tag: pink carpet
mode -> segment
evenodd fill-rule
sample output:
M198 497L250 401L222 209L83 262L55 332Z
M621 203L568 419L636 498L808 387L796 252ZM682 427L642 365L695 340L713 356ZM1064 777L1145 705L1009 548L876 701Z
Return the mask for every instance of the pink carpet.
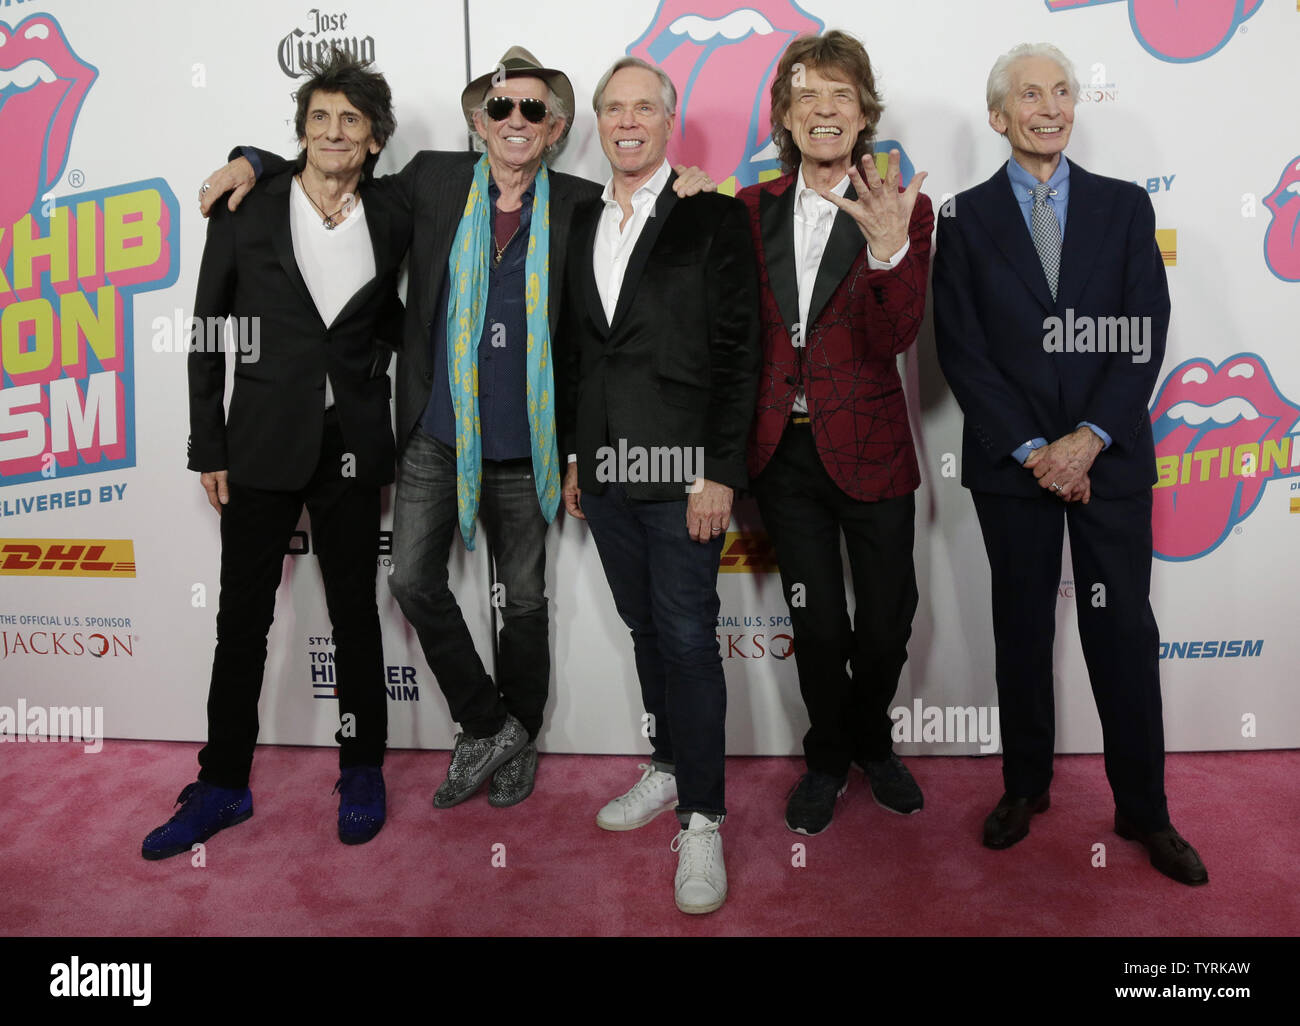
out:
M923 813L904 818L878 808L857 772L829 830L817 838L794 835L783 824L784 799L802 764L795 759L737 758L728 761L729 816L722 833L731 894L722 910L709 916L685 917L672 904L674 818L666 814L641 830L614 835L594 826L595 810L638 778L636 757L541 755L535 795L512 810L493 809L482 792L454 810L434 810L430 800L448 765L448 752L397 751L387 757L388 823L371 844L346 848L336 838L336 752L325 749L260 747L253 772L254 817L208 841L203 869L185 855L152 864L138 854L143 835L169 817L175 796L195 775L197 744L108 741L99 754L84 754L79 743L1 745L0 934L14 936L714 936L1247 936L1300 934L1300 893L1295 884L1300 810L1300 751L1169 755L1166 780L1174 823L1199 850L1211 875L1208 887L1190 889L1155 873L1139 845L1121 840L1111 830L1112 808L1099 756L1058 757L1050 812L1035 818L1028 839L1003 853L979 845L981 821L1000 795L1000 759L940 757L907 760L927 799ZM1105 868L1093 868L1093 845L1105 844ZM805 868L792 866L796 844L805 845ZM496 845L504 845L505 868L492 866Z

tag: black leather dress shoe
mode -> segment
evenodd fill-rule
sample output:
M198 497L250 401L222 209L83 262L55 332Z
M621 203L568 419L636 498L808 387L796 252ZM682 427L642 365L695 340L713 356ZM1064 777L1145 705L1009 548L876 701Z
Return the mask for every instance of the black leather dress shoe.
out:
M1050 805L1049 791L1032 798L1013 798L1005 793L991 814L986 818L983 828L983 844L987 847L1000 850L1010 847L1024 838L1029 833L1029 821L1033 815L1045 811Z
M1147 833L1140 830L1130 821L1117 812L1115 818L1115 832L1125 840L1137 840L1147 848L1152 866L1167 876L1190 887L1208 883L1208 874L1197 852L1171 825L1161 830Z

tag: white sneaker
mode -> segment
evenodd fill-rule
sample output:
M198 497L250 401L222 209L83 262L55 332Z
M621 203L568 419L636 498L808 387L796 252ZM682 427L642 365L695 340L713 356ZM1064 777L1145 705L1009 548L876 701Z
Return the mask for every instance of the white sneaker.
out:
M599 811L596 820L599 827L612 831L623 831L635 829L645 825L661 813L676 808L678 800L675 776L657 769L651 764L642 764L638 767L644 771L640 781L623 795L612 800Z
M692 813L688 827L678 833L671 846L672 850L679 852L679 863L675 879L675 899L678 910L690 914L702 914L711 912L721 907L727 897L727 883L720 832L721 822L713 821L698 813Z

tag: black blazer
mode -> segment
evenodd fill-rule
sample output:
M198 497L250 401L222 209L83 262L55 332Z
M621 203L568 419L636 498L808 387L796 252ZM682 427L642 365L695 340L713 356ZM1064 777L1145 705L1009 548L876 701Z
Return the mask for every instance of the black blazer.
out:
M1041 263L1003 165L988 181L955 196L951 216L939 216L933 283L937 352L945 376L964 413L962 483L972 490L1036 497L1041 486L1010 454L1034 436L1052 441L1074 430L1082 420L1094 423L1111 435L1113 444L1098 456L1089 474L1094 498L1133 495L1149 489L1157 478L1148 406L1164 355L1170 308L1164 265L1155 240L1154 212L1146 192L1132 183L1094 175L1070 161L1070 188L1057 299L1053 302ZM1145 363L1134 362L1131 353L1047 352L1044 347L1047 319L1071 314L1076 318L1149 318L1150 342Z
M580 488L601 494L605 483L597 478L598 448L670 446L703 450L703 478L739 489L747 486L746 447L757 395L760 364L757 275L746 207L737 200L711 192L678 199L671 175L631 254L612 323L607 323L593 271L594 236L605 204L599 199L584 204L575 212L565 284L564 317L557 349L561 443L566 453L577 453ZM683 499L686 493L681 481L626 483L627 495L640 499Z
M329 327L322 321L295 259L290 226L291 173L264 177L233 214L218 202L210 218L194 308L195 318L257 318L259 353L236 353L235 379L228 416L224 412L225 352L193 349L188 358L190 405L189 469L202 472L227 470L231 482L268 490L295 490L307 484L318 463L323 432L325 378L328 371L346 451L355 456L354 475L359 482L382 485L393 481L394 463L387 370L390 353L377 345L383 321L395 330L401 310L395 286L405 242L393 229L391 208L380 196L362 195L377 272L349 301Z
M362 187L364 196L381 195L393 213L395 231L409 247L407 300L396 373L396 423L399 454L425 410L435 385L432 345L434 317L447 318L447 309L435 309L448 268L451 247L460 223L480 152L421 151L414 155L401 172L368 181ZM564 264L573 212L578 202L599 196L601 187L585 179L550 169L550 291L548 312L553 342L559 328ZM265 173L293 166L276 154L255 149Z

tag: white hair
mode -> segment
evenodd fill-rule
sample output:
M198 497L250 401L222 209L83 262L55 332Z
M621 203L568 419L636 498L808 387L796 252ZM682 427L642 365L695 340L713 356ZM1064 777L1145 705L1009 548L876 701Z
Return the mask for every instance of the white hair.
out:
M1060 49L1049 43L1025 43L1017 46L998 58L989 74L986 90L987 107L989 111L1005 112L1007 99L1014 86L1011 70L1018 61L1028 58L1046 58L1056 63L1062 69L1072 97L1078 97L1080 85L1071 62Z

